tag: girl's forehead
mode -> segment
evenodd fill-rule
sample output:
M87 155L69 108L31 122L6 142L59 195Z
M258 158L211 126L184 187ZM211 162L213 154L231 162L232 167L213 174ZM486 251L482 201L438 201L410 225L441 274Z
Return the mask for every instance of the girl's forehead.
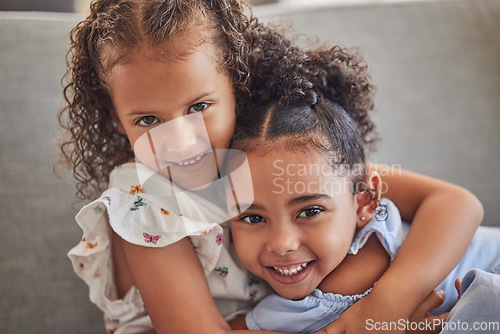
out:
M308 139L301 140L288 136L284 136L277 139L258 138L242 140L240 143L235 143L234 148L244 151L249 156L253 159L264 159L275 158L280 156L290 160L310 162L315 161L328 161L328 152L315 145Z
M350 167L342 163L334 163L330 152L311 143L293 144L291 138L282 138L277 141L252 140L238 144L234 148L242 150L246 154L252 170L259 172L282 175L287 174L308 177L325 177L346 178L356 170L356 166Z
M319 152L315 150L307 151L277 151L273 150L263 154L253 151L248 157L255 196L262 200L267 197L282 204L293 198L322 195L319 197L332 199L352 195L352 187L350 173L341 165L333 165ZM276 196L281 196L278 200Z
M291 169L299 166L303 168L310 168L307 166L321 166L323 170L330 172L335 168L328 162L328 160L325 153L316 148L309 147L310 145L294 149L292 149L283 144L277 144L277 146L272 146L272 142L262 146L253 148L251 152L248 153L248 159L251 164L258 165L270 166L273 168L278 168L278 166L282 166L286 168Z

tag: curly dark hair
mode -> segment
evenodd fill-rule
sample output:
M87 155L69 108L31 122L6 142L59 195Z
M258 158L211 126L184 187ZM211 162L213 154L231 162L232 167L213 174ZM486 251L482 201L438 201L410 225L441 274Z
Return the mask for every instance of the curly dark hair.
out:
M373 151L378 140L371 117L375 87L370 83L371 79L367 67L358 51L346 49L339 46L330 48L323 46L314 50L304 51L294 45L288 40L282 40L279 35L273 34L265 49L257 49L252 56L261 66L252 66L251 86L252 98L243 108L237 120L231 146L247 153L256 151L260 154L265 154L272 149L308 152L312 149L319 149L325 156L332 167L351 174L354 194L366 175L365 152Z
M165 42L186 33L203 19L211 29L211 41L216 47L221 68L232 78L238 109L250 96L248 86L250 70L248 66L251 40L256 40L251 36L268 29L261 25L250 15L244 14L249 11L247 4L237 0L197 0L193 1L171 0L96 0L91 5L91 11L88 17L77 25L70 33L71 46L67 58L68 71L65 76L66 82L64 93L66 104L58 113L59 124L66 130L66 136L60 145L62 153L61 161L73 169L73 174L77 181L77 197L84 199L92 199L107 186L110 172L115 167L133 158L132 149L126 137L118 132L110 113L112 102L106 80L106 74L114 64L125 61L127 56L139 48L146 46L158 48Z
M370 153L376 150L379 139L371 116L373 112L376 87L372 83L368 67L358 49L339 46L320 45L311 50L304 50L296 46L290 38L286 38L281 34L262 31L259 37L259 45L254 47L254 51L250 57L251 81L252 105L263 104L269 99L279 105L289 105L298 100L303 100L305 95L315 93L343 107L355 122L366 152Z

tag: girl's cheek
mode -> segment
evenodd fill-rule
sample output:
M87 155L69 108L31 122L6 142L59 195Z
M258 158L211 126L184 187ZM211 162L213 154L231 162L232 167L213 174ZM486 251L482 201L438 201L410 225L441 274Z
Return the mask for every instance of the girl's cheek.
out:
M238 254L240 254L242 261L247 262L247 260L250 256L252 249L251 244L251 240L247 237L242 236L242 231L239 231L238 227L233 225L232 226L232 234L233 242L235 246L235 248Z

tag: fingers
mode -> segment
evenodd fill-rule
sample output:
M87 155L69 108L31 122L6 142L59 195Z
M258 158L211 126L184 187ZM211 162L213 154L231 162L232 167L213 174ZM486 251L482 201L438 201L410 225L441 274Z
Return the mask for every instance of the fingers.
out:
M448 317L450 312L445 312L447 313L443 313L435 316L437 317L437 318L443 321L443 322L447 320Z
M418 330L415 331L406 329L406 334L413 333L417 333L436 334L441 331L443 322L447 319L448 313L437 315L430 315L429 312L433 309L439 306L444 302L445 298L445 294L443 290L435 290L430 293L427 297L417 308L410 318L410 321L416 323L425 325L421 328L426 328L426 331ZM428 326L429 323L432 326Z
M457 278L455 281L455 287L457 291L458 295L458 299L462 298L461 297L461 288L462 280L461 278Z
M345 334L347 330L347 325L344 321L341 316L324 328L316 332L313 333L315 334Z
M326 330L328 329L324 328L318 331L313 333L314 334L345 334L345 331L338 331L330 327L328 331Z
M326 330L324 329L322 329L318 331L313 334L328 334Z
M427 297L417 308L411 317L411 318L415 319L422 318L431 310L439 306L444 302L445 298L445 294L443 290L433 290Z
M445 300L445 292L442 290L433 290L429 295L423 303L427 302L428 307L430 307L426 310L429 311L441 305Z

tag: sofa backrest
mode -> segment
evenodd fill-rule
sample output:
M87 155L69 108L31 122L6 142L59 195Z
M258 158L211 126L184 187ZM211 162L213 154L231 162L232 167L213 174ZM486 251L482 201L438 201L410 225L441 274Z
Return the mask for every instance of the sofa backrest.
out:
M0 174L2 178L0 196L1 232L5 242L0 243L0 286L2 291L0 305L0 333L103 333L102 313L89 300L87 287L74 273L66 253L82 236L81 229L76 225L74 217L80 204L73 205L76 199L74 182L67 171L61 170L61 179L54 176L53 166L57 161L59 152L55 142L59 131L56 114L63 101L61 79L65 71L65 55L68 49L67 35L80 18L69 14L0 12Z

